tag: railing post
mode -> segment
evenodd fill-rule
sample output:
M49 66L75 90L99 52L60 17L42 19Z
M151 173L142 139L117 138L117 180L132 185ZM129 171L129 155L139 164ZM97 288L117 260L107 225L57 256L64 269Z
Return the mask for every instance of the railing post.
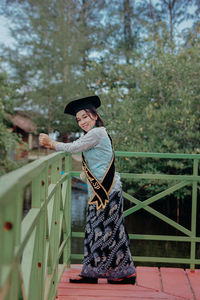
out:
M13 203L7 206L3 212L1 220L3 221L4 233L4 239L1 239L2 245L4 249L3 262L5 267L12 263L11 257L14 253L15 248L20 244L21 216L22 218L22 203L23 199L21 189L16 189L13 195ZM9 278L9 285L7 298L11 299L18 299L19 290L20 282L18 274L19 269L20 261L16 261L13 266L13 270Z
M61 186L59 183L56 187L56 189L54 194L50 201L50 207L51 207L49 211L50 215L49 221L50 229L49 243L51 252L51 260L49 260L48 268L48 272L51 276L50 284L51 286L49 293L46 299L53 299L54 296L55 298L57 283L58 285L58 275L59 253L59 242L60 234L59 236L60 221L61 199ZM59 180L61 176L62 166L62 162L60 157L59 159L53 162L51 166L51 184L56 185Z
M34 299L43 300L44 298L45 269L46 241L46 216L45 205L42 209L40 218L38 223L35 229L31 235L28 241L23 254L22 263L22 270L23 278L25 285L25 291L28 299L30 300ZM40 209L42 204L46 199L48 182L47 181L47 168L45 168L39 176L35 178L32 182L32 206L31 210ZM35 288L37 285L37 289Z
M65 161L65 168L67 173L69 173L69 176L67 180L67 187L66 200L66 204L64 212L66 223L66 234L65 238L67 238L67 242L64 251L63 260L65 261L63 262L67 264L67 267L70 267L71 261L71 193L72 183L71 185L72 179L71 175L72 165L72 156L69 154L68 154Z
M197 213L197 191L198 193L197 186L197 180L193 181L192 190L192 203L191 222L191 226L192 238L195 238L196 236L196 231ZM190 254L190 258L192 262L190 265L190 270L194 270L195 268L195 263L194 263L196 255L196 241L192 240L191 243ZM193 164L193 176L198 176L198 159L194 159Z

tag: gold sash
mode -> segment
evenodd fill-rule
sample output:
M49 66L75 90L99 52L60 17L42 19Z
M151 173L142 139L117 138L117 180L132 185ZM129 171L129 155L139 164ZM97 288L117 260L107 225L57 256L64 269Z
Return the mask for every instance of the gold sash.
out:
M113 155L110 163L107 169L101 182L99 182L99 181L90 170L88 167L83 154L82 155L82 160L83 168L85 172L87 178L91 186L94 193L94 194L88 203L91 204L96 204L97 211L101 208L105 209L106 205L109 201L109 194L112 188L114 182L115 174L115 166L114 162L115 158L114 151L113 149ZM112 141L109 135L111 142L112 145Z

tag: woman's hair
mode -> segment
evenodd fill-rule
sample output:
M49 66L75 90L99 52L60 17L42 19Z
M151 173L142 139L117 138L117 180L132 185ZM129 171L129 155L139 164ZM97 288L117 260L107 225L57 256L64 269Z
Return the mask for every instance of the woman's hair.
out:
M85 110L86 112L92 114L94 117L97 116L96 125L98 127L104 126L104 123L102 119L98 113L95 107L94 108L86 109Z

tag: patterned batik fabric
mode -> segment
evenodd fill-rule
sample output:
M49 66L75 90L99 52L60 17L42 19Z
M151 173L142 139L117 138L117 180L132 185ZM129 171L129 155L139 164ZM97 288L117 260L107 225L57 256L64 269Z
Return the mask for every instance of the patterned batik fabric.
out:
M84 256L83 267L81 273L82 276L97 278L104 278L113 279L125 277L135 273L135 267L131 255L129 245L129 239L124 226L123 207L123 200L122 191L112 193L110 197L109 202L106 206L106 208L97 210L95 205L88 205L87 219L86 222L84 246Z

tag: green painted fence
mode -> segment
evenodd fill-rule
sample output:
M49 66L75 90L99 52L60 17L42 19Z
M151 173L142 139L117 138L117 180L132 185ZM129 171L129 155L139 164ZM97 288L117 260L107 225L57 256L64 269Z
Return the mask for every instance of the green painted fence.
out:
M59 153L55 153L23 167L0 178L0 219L1 223L0 236L1 243L0 250L0 280L1 288L0 299L5 300L25 299L32 300L50 300L55 298L57 286L65 266L70 264L71 220L71 177L70 173L72 160L70 155ZM27 186L31 188L32 200L31 208L25 217L22 219L24 191ZM64 264L58 265L61 260ZM61 175L62 170L65 174Z
M54 153L23 167L0 178L0 220L1 224L0 231L0 300L7 300L24 299L51 300L55 298L58 284L64 268L70 265L70 259L83 259L83 254L71 254L71 237L78 237L83 238L84 232L71 232L71 177L80 174L71 170L72 162L71 155L64 153ZM181 258L134 256L133 261L169 263L181 263L190 265L191 269L195 269L195 265L200 264L200 259L197 259L196 246L200 239L196 234L197 218L198 186L200 179L198 172L200 155L143 153L123 152L116 152L116 157L135 158L150 158L172 160L190 160L193 165L193 173L189 175L143 174L132 174L122 173L120 177L135 180L164 180L172 182L169 188L146 200L142 201L124 192L124 197L136 205L124 211L125 217L141 209L145 210L180 231L182 235L174 236L147 235L130 233L130 239L190 242L190 258ZM152 208L150 204L160 200L185 186L190 186L192 191L191 228L186 228ZM28 185L31 192L31 208L23 218L23 205L24 193Z

